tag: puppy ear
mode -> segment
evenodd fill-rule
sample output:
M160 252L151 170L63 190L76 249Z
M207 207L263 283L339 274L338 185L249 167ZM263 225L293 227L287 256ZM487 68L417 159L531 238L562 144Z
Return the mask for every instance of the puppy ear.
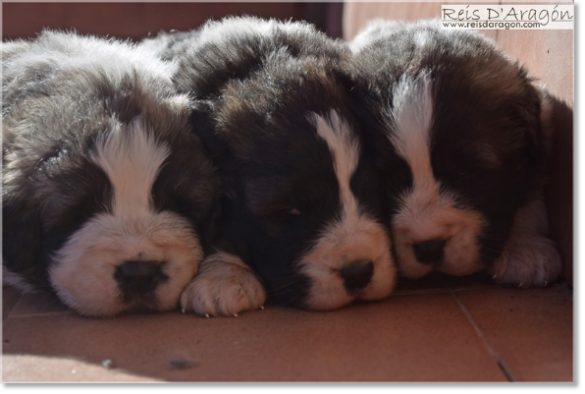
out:
M571 134L573 129L573 111L568 104L551 94L541 82L535 85L539 93L541 110L540 117L542 134L547 156L550 155L551 148L556 134L566 130Z
M13 273L16 273L28 278L42 278L44 275L41 260L42 227L38 210L24 205L5 200L3 205L2 257L4 266Z
M353 70L353 65L350 59L343 59L342 64L337 67L333 68L332 72L334 79L338 81L345 90L349 93L355 88L356 82L352 76Z
M213 103L205 100L193 100L190 105L191 113L191 124L193 132L200 138L208 155L214 162L228 150L228 145L219 139L215 133L212 119L213 113Z

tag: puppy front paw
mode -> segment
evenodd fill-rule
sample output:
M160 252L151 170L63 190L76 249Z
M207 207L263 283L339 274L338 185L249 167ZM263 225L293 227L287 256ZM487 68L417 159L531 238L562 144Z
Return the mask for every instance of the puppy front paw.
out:
M515 239L507 244L498 260L496 260L488 270L496 283L514 285L520 287L534 287L545 286L559 279L562 274L562 258L554 242L546 237L534 235L532 236L526 236Z
M219 253L211 256L202 262L199 273L186 288L183 292L181 298L181 307L183 312L191 311L207 317L214 316L236 316L243 311L257 309L262 309L266 299L266 292L258 277L237 257L223 253Z

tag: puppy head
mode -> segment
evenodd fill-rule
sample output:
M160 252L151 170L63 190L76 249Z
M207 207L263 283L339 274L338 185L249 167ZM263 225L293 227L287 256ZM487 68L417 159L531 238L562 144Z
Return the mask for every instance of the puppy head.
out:
M226 146L226 152L217 159L225 189L224 212L224 235L235 250L264 280L271 295L281 303L312 309L327 309L339 307L356 299L375 300L389 295L394 285L394 268L391 260L388 234L382 224L382 205L376 192L379 184L368 158L364 156L355 121L350 113L345 91L329 69L316 58L291 58L284 53L276 53L258 71L245 80L230 81L223 90L222 101L214 111L215 134Z
M360 101L366 104L364 111L374 112L363 117L366 133L377 133L369 140L377 142L378 164L386 175L386 195L390 208L395 250L399 266L404 276L416 278L435 270L453 275L466 275L482 269L499 255L507 237L514 214L527 198L537 190L542 179L543 157L540 117L540 96L522 68L511 62L490 42L476 33L443 31L437 25L426 23L398 26L391 24L387 35L377 29L374 42L365 45L362 36L356 56L359 86L377 86L373 90L362 89Z
M169 84L128 65L127 58L114 58L118 71L127 67L125 75L109 74L110 69L75 68L67 69L68 63L61 63L62 71L55 71L40 87L47 95L32 94L12 100L9 114L5 117L3 135L7 137L4 160L3 242L3 260L9 271L20 274L38 286L50 286L64 303L82 314L94 316L108 316L135 309L168 310L176 307L182 290L196 273L202 254L197 228L211 206L217 184L210 162L204 158L199 139L189 132L189 105L187 97L174 95ZM113 49L104 45L102 52L107 54ZM112 50L128 50L123 46Z

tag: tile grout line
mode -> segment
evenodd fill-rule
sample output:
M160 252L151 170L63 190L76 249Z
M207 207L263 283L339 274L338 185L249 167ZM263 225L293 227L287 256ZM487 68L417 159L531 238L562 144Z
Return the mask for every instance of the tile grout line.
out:
M22 294L18 294L18 298L16 300L10 307L6 312L6 314L5 319L3 316L2 323L3 323L7 320L8 320L12 313L12 312L17 305L17 304L21 302L22 298ZM2 301L4 301L4 293L2 296Z
M516 382L516 380L513 376L500 357L483 333L477 324L474 320L470 313L461 300L460 300L455 291L451 291L452 295L455 299L460 309L466 317L469 322L472 326L476 333L482 341L489 352L495 360L499 368L505 376L510 382Z
M23 293L19 294L18 298L13 304L9 310L6 316L2 321L2 323L6 322L9 318L14 319L23 318L27 318L39 316L45 317L48 316L66 315L72 313L70 309L60 310L56 311L42 312L33 312L14 314L14 311L18 305L22 302L24 297L28 294L41 294L39 293ZM47 294L40 299L44 302L49 299Z

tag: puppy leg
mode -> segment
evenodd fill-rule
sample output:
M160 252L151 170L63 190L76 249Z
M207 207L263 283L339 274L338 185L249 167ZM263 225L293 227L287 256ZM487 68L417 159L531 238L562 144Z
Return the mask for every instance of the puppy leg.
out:
M183 292L181 299L182 312L191 311L208 317L221 315L228 316L235 316L242 311L263 308L266 298L266 293L264 287L256 275L239 257L223 252L219 252L209 256L201 263L199 272Z
M509 238L500 257L496 260L488 270L493 276L497 283L516 285L520 287L546 286L561 277L562 271L562 260L555 243L547 237L548 225L546 210L541 196L528 205L519 210L515 217Z

